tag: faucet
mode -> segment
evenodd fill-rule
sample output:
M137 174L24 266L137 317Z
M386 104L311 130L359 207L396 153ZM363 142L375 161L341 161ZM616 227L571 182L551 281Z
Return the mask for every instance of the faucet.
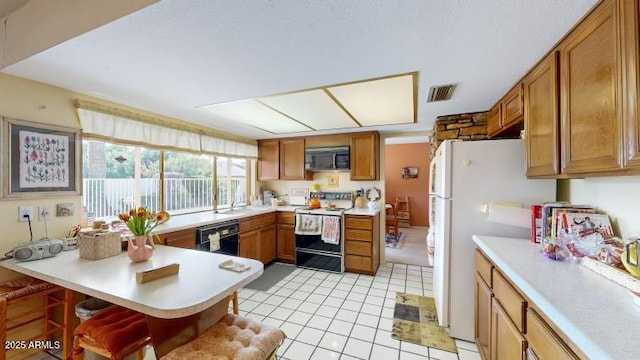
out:
M234 207L234 205L235 205L233 201L231 201L230 206L230 211L233 211Z

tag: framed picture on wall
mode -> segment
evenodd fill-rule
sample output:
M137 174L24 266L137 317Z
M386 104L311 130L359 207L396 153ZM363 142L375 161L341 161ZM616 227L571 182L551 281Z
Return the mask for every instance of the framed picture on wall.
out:
M81 135L79 129L68 128L6 118L2 118L2 187L2 197L13 198L52 195L81 195Z

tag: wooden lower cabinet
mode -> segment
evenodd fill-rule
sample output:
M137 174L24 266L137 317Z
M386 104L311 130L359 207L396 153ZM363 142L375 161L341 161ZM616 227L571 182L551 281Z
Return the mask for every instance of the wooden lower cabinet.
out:
M524 337L509 317L507 313L497 300L493 297L491 305L491 319L490 360L509 360L524 359L527 343Z
M188 229L180 230L172 232L161 234L158 235L161 244L177 247L191 249L196 249L196 232L195 228L190 228Z
M380 230L380 214L373 216L351 215L345 215L345 234L344 238L345 244L345 257L344 259L345 271L375 275L379 264Z
M573 351L578 351L569 346L570 340L551 326L551 320L546 318L537 310L537 306L526 297L482 252L476 250L475 298L474 302L475 314L475 341L482 359L487 360L535 359L540 360L573 360L581 358Z
M240 222L239 247L239 256L258 260L266 264L276 259L276 230L275 221L276 217L275 213L269 213L267 214L259 215L241 219Z
M491 315L491 304L493 296L491 289L484 281L480 275L476 273L475 280L475 314L476 314L474 327L475 339L476 344L482 359L483 360L490 360L490 347Z
M239 256L242 257L254 259L259 260L260 256L259 253L260 249L259 238L259 230L254 230L239 235Z
M275 225L271 225L264 228L258 230L259 234L260 252L259 256L259 260L266 264L270 263L276 259L276 229Z
M277 253L276 258L277 256L278 261L290 263L294 263L295 259L295 235L294 212L286 211L288 212L282 212L278 211L276 216L277 226L277 247L276 245Z

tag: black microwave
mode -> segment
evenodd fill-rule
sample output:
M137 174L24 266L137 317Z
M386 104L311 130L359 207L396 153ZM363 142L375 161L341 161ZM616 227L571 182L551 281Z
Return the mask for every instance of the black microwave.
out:
M348 146L340 146L336 147L328 147L306 148L305 151L305 169L311 171L337 170L342 171L348 171L350 168L350 155Z

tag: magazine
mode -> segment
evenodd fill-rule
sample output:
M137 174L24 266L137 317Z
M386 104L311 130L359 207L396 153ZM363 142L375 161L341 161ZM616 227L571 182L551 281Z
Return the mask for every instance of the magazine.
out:
M604 214L600 214L579 212L570 212L561 214L563 218L563 223L566 223L567 228L563 230L565 234L576 236L583 238L595 233L599 233L604 239L608 239L614 236L614 233L608 215Z

